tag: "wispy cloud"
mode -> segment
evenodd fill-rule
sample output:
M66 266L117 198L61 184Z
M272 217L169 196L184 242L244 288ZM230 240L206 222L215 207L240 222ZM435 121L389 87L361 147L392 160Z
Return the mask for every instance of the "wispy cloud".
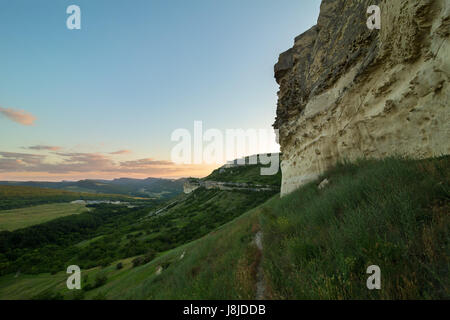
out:
M31 168L35 168L41 164L45 157L40 155L20 153L4 152L0 152L0 172L6 172L11 171L16 172L19 168L23 171L27 171Z
M133 152L130 150L120 150L118 151L109 153L109 154L114 155L119 155L130 154Z
M208 173L211 168L208 169L204 166L181 166L168 161L149 158L118 162L114 160L112 155L96 153L75 153L53 152L51 157L40 154L36 154L5 152L0 152L0 171L2 178L7 177L14 177L15 172L17 177L29 175L38 175L42 176L46 173L50 178L59 177L78 176L82 175L87 178L98 177L117 177L121 176L140 177L175 177L201 175Z
M33 115L25 111L11 108L6 108L0 107L0 114L1 114L7 118L17 123L28 126L32 126L37 118Z
M144 169L150 167L170 166L174 165L172 162L163 160L155 160L151 158L145 158L147 159L142 159L134 160L130 161L120 162L120 168L137 169Z
M43 150L48 151L58 151L62 149L61 147L55 146L37 145L33 146L32 146L25 148L27 149L39 151Z

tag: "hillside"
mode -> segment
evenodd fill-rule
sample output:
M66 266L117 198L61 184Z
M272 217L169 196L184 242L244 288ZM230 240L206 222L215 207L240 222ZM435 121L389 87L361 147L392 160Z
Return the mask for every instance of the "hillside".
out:
M247 164L247 165L226 166L219 168L215 170L208 176L202 179L204 181L230 182L235 183L244 183L252 185L257 185L255 184L263 185L280 186L281 182L281 171L280 169L276 175L261 175L261 168L265 166L260 164L252 165Z
M52 276L45 274L14 277L13 273L0 278L0 299L18 298L153 299L253 299L257 297L256 287L263 288L260 298L273 299L413 299L448 298L450 294L449 272L450 232L450 156L436 159L419 161L387 159L382 161L368 160L335 166L318 179L300 188L290 195L281 199L277 196L251 210L200 239L160 254L149 262L133 267L132 258L121 260L122 268L117 268L117 261L107 267L88 269L83 274L89 289L76 293L65 290L66 275L62 272ZM374 263L382 269L382 290L369 291L366 287L366 268ZM255 243L256 234L262 234L262 251ZM331 182L322 190L317 187L325 177Z
M265 251L263 263L269 290L268 297L274 299L448 299L450 295L450 179L450 156L430 160L416 161L387 159L379 161L359 161L354 164L338 165L320 178L276 202L267 206L262 217ZM381 268L382 290L367 291L366 283L367 277L366 270L369 265L377 265ZM331 182L323 191L317 187L325 176Z
M44 204L69 202L79 200L104 200L127 201L133 200L129 197L119 195L107 194L94 194L82 192L74 192L44 188L21 186L8 186L0 185L0 210L4 210L27 207Z
M89 180L54 182L35 182L31 181L27 182L22 182L0 181L0 185L15 186L23 186L55 189L76 192L114 194L118 194L137 197L167 199L176 195L182 192L184 179L174 180L154 178L139 179L119 178L121 179L107 180Z
M76 264L83 268L91 268L97 266L107 266L117 259L123 259L143 255L142 259L148 259L169 250L199 238L264 202L276 193L276 190L259 191L237 190L225 190L200 188L188 195L182 194L166 202L161 200L151 201L129 200L131 205L99 204L89 205L91 211L60 218L11 232L0 232L0 275L19 271L26 274L36 274L44 272L56 272L64 269L64 265ZM3 211L5 221L14 220L9 211Z
M84 204L70 203L54 203L35 206L9 210L4 210L0 211L0 231L12 231L23 228L29 227L33 225L44 223L54 219L74 214L78 214L89 210Z
M267 165L263 165L259 162L256 164L250 164L249 159L251 157L244 157L245 162L242 164L238 164L236 160L215 170L209 175L201 179L193 178L185 179L184 188L184 193L188 194L199 188L204 188L209 190L218 189L224 191L246 191L259 192L264 191L279 192L281 183L281 169L278 167L276 174L270 175L266 175L262 174L262 169L266 167L267 169ZM279 160L279 154L275 159ZM255 155L259 158L260 155Z
M157 308L189 318L220 318L228 310L227 318L280 318L272 304L287 312L286 303L250 302L268 300L450 300L450 0L398 0L236 1L138 1L131 6L127 2L80 1L80 5L61 2L43 5L35 1L3 1L0 17L7 27L1 29L3 62L0 109L0 178L0 225L0 300L187 300L143 306L146 317L153 317ZM300 317L306 313L302 306L291 304ZM115 304L126 314L137 310ZM323 309L313 305L314 315ZM330 310L337 315L336 303Z

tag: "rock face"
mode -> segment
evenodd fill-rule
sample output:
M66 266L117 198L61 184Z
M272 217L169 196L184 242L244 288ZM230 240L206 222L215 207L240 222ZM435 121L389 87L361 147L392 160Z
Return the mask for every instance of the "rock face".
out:
M280 189L279 187L270 185L252 184L244 183L224 182L205 180L207 181L200 180L195 181L189 181L184 184L184 193L189 194L201 187L202 187L208 190L216 189L224 191L231 191L242 190L259 192L262 191L274 191L278 192Z
M450 68L450 2L446 0L323 0L317 25L296 38L294 47L281 54L275 69L275 77L280 86L276 120L274 126L279 132L282 155L282 195L289 193L310 180L340 160L354 160L358 158L381 158L392 155L398 155L419 158L431 157L450 153L450 92L449 88ZM378 5L381 9L381 30L369 30L366 24L368 18L367 9L370 5Z
M189 194L193 192L199 188L201 187L200 183L196 181L188 181L184 183L183 190L185 194Z

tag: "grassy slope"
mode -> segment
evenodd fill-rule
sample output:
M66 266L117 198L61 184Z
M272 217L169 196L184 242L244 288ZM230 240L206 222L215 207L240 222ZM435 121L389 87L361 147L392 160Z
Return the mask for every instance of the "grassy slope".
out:
M318 190L316 183L309 184L273 205L267 206L263 217L265 253L264 266L270 289L270 298L277 299L409 299L449 298L450 228L450 156L439 160L415 162L388 159L383 161L366 161L351 165L339 166L325 176L331 177L331 184L324 190ZM377 265L381 268L382 290L369 291L366 287L366 268L371 265Z
M113 265L102 270L97 268L86 272L91 283L96 273L104 273L109 279L104 286L85 293L85 298L133 299L251 299L255 297L256 271L260 256L253 242L254 236L261 226L264 233L263 265L267 288L265 297L275 299L362 299L449 298L449 237L450 233L449 200L449 157L438 160L417 162L392 160L378 161L364 161L354 165L339 166L326 174L332 183L324 190L316 189L319 181L312 183L281 199L276 196L264 204L198 240L165 253L146 265L132 268L128 259L122 269L117 271ZM33 277L8 275L0 278L0 298L29 298L50 287L69 298L74 294L64 288L65 274L61 273L55 276L41 275ZM366 268L373 264L380 265L382 274L382 291L369 291L366 287ZM166 267L161 275L154 274L159 266ZM179 260L184 251L185 257Z
M137 208L121 208L117 210L112 206L101 206L93 209L87 214L65 217L39 225L9 233L5 232L0 233L0 274L14 273L19 270L24 273L33 274L62 271L68 264L77 264L83 269L107 265L117 260L144 254L148 256L169 250L199 238L264 202L275 193L272 192L230 191L210 190L201 188L188 195L181 195L173 201L174 205L159 215L145 218L148 214L156 212L156 208L148 206Z
M266 167L258 164L259 165L251 165L239 166L230 168L222 169L220 168L213 171L210 175L202 179L204 180L227 182L256 184L280 186L281 182L281 171L280 169L276 175L261 175L261 167Z
M254 282L256 267L257 250L253 243L253 234L257 232L259 228L258 218L259 208L250 211L215 231L200 239L162 254L146 265L132 268L131 259L122 260L123 267L120 271L116 269L116 263L106 268L96 268L83 271L82 284L94 283L97 274L104 274L109 279L104 286L84 293L84 299L183 299L252 299L254 295ZM14 274L0 277L0 300L11 299L30 299L46 292L60 293L67 299L72 299L75 294L64 287L67 276L63 271L55 275L43 274L34 276L20 275L16 278ZM156 275L156 270L160 265L165 268L161 275ZM184 252L184 258L180 259Z
M58 182L42 182L30 181L26 182L0 181L0 185L11 186L19 186L28 187L47 188L57 190L62 190L75 192L79 192L95 194L117 194L129 196L135 196L147 198L151 197L162 198L172 197L182 192L184 180L173 180L150 178L142 180L138 179L128 179L124 178L109 181L103 180L85 180L69 182L68 181Z
M54 204L42 205L31 207L16 209L0 211L0 232L5 230L12 231L18 229L23 228L42 223L58 218L74 214L78 214L87 211L85 205L66 203L56 203Z
M256 211L248 213L201 239L167 252L146 265L124 271L119 275L113 266L103 271L107 273L108 283L104 286L87 293L86 299L94 299L98 296L103 296L107 299L252 299L254 295L255 256L258 252L252 243L252 233L257 231L258 223ZM159 276L156 272L161 265L165 269Z
M165 233L172 232L172 237L179 233L191 233L203 236L212 230L228 222L247 211L266 201L274 193L208 190L201 188L193 192L184 200L167 210L159 217L154 218L154 220L161 220L163 223L156 228L150 226L147 229L149 234L141 237L142 240L147 239L157 238L160 233L165 232ZM147 227L144 223L143 227ZM150 221L149 225L153 223Z

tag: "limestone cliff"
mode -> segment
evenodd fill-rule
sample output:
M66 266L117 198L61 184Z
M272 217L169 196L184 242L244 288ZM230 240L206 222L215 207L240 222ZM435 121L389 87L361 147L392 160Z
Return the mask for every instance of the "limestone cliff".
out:
M365 157L380 158L392 155L402 155L417 158L423 158L450 153L450 111L449 107L450 49L449 43L450 27L450 0L323 0L317 25L296 38L294 47L281 55L275 67L275 77L280 86L277 115L274 127L278 129L282 154L282 195L286 194L312 179L339 160ZM378 5L381 9L381 30L368 30L366 23L368 17L367 8L371 5Z

